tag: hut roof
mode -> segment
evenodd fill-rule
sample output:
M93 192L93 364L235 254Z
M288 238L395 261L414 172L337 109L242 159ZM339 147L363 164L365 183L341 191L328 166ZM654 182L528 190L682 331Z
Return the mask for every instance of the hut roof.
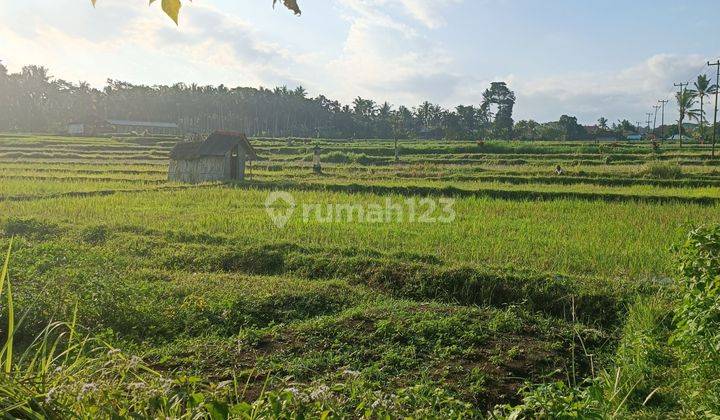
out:
M223 156L237 145L245 151L248 160L257 160L257 154L245 135L245 134L237 132L221 131L216 131L208 137L205 141L195 142L185 142L177 143L171 152L170 157L175 160L191 160L203 157L216 157Z
M203 142L199 141L195 141L193 142L181 142L176 144L170 153L171 159L176 160L191 160L196 159L200 157L199 151L201 146Z

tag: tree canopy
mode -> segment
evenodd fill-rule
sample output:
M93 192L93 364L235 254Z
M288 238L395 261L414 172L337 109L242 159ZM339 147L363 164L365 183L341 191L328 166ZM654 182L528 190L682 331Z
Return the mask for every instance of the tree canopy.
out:
M515 94L507 86L506 82L492 82L490 88L483 93L483 102L481 108L482 112L490 118L494 116L493 125L493 133L495 137L509 139L512 135L513 123L512 114L516 99ZM496 113L492 113L492 107L496 107Z
M161 6L164 12L177 24L178 24L179 13L182 6L182 0L161 0ZM282 0L282 4L287 8L293 11L296 15L300 15L301 11L297 2L297 0ZM90 0L94 7L98 0ZM279 0L273 0L273 8L277 4ZM158 0L149 0L150 6Z
M312 98L302 86L291 89L284 86L273 89L182 84L152 86L138 85L116 80L109 80L104 88L96 89L85 83L71 83L61 79L51 77L48 69L40 66L26 66L20 72L8 74L0 65L0 85L7 94L6 100L0 102L0 131L30 131L63 132L70 121L94 121L106 119L177 122L184 130L191 132L205 132L218 129L243 131L252 136L350 138L422 138L475 139L495 136L497 131L494 123L484 110L488 105L461 105L453 109L447 109L426 100L415 107L393 107L390 103L359 97L347 105L322 95ZM497 113L505 113L505 121L513 119L507 107ZM511 92L503 90L504 96L511 97ZM510 126L501 131L507 133Z

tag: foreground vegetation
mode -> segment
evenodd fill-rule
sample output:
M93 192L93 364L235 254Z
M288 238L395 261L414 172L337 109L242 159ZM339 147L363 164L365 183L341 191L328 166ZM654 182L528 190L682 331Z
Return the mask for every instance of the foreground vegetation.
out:
M704 150L666 145L659 155L648 146L568 143L461 143L401 142L401 162L395 162L392 141L319 141L326 157L322 175L311 175L308 158L311 141L255 139L263 160L254 164L252 180L241 184L175 185L165 182L163 160L173 139L129 138L104 139L9 135L0 139L0 246L13 251L1 283L3 351L0 402L3 415L19 417L247 417L524 417L701 416L718 412L717 285L720 268L720 228L697 228L717 225L720 174ZM305 222L297 212L281 230L271 223L263 206L269 190L290 190L298 203L380 203L418 196L454 197L457 219L450 224ZM565 169L562 176L552 173L558 163Z

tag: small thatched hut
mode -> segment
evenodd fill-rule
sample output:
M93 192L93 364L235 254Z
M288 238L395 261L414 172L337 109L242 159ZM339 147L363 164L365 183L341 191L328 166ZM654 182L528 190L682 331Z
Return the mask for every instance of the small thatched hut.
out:
M244 180L245 174L246 162L256 160L257 155L245 134L236 132L216 131L203 141L185 142L178 143L171 151L168 180L172 181L194 183L213 181Z

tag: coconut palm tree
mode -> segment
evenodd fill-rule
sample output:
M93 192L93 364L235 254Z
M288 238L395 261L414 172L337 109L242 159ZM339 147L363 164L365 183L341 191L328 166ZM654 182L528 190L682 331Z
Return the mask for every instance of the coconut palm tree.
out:
M608 122L607 118L603 117L602 117L598 119L598 128L604 131L607 131L608 129Z
M710 80L707 75L699 75L694 85L695 89L694 90L696 97L699 98L700 105L699 116L699 120L701 136L705 136L704 125L705 119L704 102L704 98L712 94L717 87L713 84L711 84Z
M697 119L699 111L692 108L695 106L696 91L686 89L680 92L676 93L676 100L678 104L679 110L678 130L680 141L680 147L682 147L683 131L683 123L685 118L692 119Z

